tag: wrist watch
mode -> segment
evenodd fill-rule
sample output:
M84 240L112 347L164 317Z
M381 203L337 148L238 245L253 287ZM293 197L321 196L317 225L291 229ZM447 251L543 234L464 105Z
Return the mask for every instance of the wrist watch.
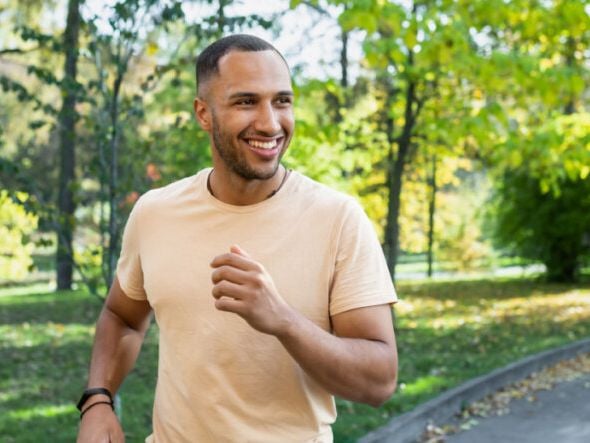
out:
M91 396L100 394L108 396L110 401L111 405L113 404L113 400L111 392L107 389L102 387L95 388L91 388L84 390L82 395L76 406L80 412L82 407L88 399Z

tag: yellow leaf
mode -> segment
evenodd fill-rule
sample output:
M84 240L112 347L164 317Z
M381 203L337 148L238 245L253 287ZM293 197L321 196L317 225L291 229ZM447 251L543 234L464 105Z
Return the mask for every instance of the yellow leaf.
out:
M157 53L159 48L157 44L154 42L149 42L147 45L146 51L147 55L151 56L156 54Z

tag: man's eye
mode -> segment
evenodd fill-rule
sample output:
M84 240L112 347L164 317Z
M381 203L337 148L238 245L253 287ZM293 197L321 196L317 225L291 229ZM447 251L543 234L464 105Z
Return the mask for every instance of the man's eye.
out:
M291 104L292 102L292 98L290 97L279 97L277 100L278 103L281 104Z
M250 105L254 104L254 100L249 98L245 99L242 99L237 101L236 104L239 105Z

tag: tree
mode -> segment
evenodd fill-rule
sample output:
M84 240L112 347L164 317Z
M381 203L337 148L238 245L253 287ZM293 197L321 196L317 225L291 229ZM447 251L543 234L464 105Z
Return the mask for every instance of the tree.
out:
M584 111L584 93L590 80L588 49L590 45L590 16L587 12L588 4L587 0L557 0L546 2L520 0L512 2L492 1L487 4L463 1L464 13L470 17L473 31L482 43L479 49L485 54L470 80L478 84L484 102L488 103L488 108L497 110L481 116L482 120L487 120L496 135L495 139L481 140L482 154L488 164L501 170L525 167L530 174L537 177L544 192L552 188L555 192L565 176L572 178L583 177L589 154L582 143L562 144L563 136L557 128L567 125L580 137L580 132L586 130ZM582 127L570 126L573 121L580 122ZM559 168L557 159L564 160ZM574 120L562 117L571 115Z
M414 1L404 5L378 1L352 2L334 1L339 4L344 3L349 5L339 17L344 29L361 28L367 33L364 44L366 64L374 73L375 82L380 89L381 101L381 129L387 138L387 147L376 167L385 170L385 186L388 192L384 248L391 272L394 277L400 245L400 219L404 177L418 150L423 149L425 144L419 137L424 131L424 109L430 105L435 106L441 90L463 90L462 73L472 67L477 58L463 17L458 13L455 3L449 2L436 3L420 1ZM458 95L459 99L447 109L464 115L466 108L463 96Z
M581 257L584 253L584 233L590 229L586 215L578 210L585 205L586 182L590 172L590 152L587 148L590 135L590 116L585 110L585 95L590 77L588 50L590 46L590 18L587 0L557 0L546 2L519 0L504 5L500 2L489 2L494 11L486 22L476 9L478 5L464 2L464 7L474 19L472 23L482 40L489 42L481 47L490 54L479 68L480 82L485 80L485 100L503 109L506 118L496 121L498 138L481 152L493 170L497 183L496 198L504 207L495 206L500 218L496 227L497 240L505 247L513 247L514 251L546 264L548 280L572 281L576 279ZM571 224L571 232L566 234L561 222ZM518 209L527 210L529 214L519 214Z
M560 193L542 192L539 179L530 175L525 171L510 171L505 173L504 180L498 183L493 214L496 220L494 234L498 244L525 257L545 264L547 280L553 282L575 282L578 278L581 265L590 252L590 178L578 180L563 179L559 184Z
M54 103L62 102L60 92L65 91L66 83L73 89L72 82L60 81L55 73L63 57L64 43L62 32L43 25L42 14L46 9L56 6L51 2L28 1L14 6L1 16L8 24L2 29L9 47L0 51L0 86L3 91L3 119L6 130L0 141L3 149L0 158L0 181L14 199L22 192L30 196L22 203L27 210L39 216L39 230L60 233L57 219L58 185L58 149L56 123L59 112ZM69 117L67 111L61 114L62 122ZM14 18L9 13L16 11Z
M75 219L74 214L76 207L74 192L75 188L76 142L76 134L75 127L77 119L76 105L78 88L76 80L77 70L79 29L81 21L79 0L69 0L66 24L64 35L63 48L65 56L64 77L61 83L63 101L58 121L60 144L59 156L60 160L57 230L57 249L56 256L57 290L71 289L74 265L72 240L75 227Z

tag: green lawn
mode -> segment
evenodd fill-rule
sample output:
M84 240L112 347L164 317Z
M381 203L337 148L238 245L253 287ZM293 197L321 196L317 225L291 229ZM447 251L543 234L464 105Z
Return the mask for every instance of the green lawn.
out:
M544 284L524 280L398 284L401 301L396 308L400 371L398 391L386 405L378 410L339 400L339 418L334 428L337 442L352 442L369 430L386 422L388 418L410 409L441 392L466 380L530 354L582 338L590 336L590 283L574 286ZM95 320L101 305L97 300L81 292L65 293L43 293L40 287L27 290L0 290L0 442L74 441L77 428L77 413L74 404L84 386ZM151 402L156 375L157 331L152 327L136 368L123 387L123 421L129 442L141 442L150 426Z

